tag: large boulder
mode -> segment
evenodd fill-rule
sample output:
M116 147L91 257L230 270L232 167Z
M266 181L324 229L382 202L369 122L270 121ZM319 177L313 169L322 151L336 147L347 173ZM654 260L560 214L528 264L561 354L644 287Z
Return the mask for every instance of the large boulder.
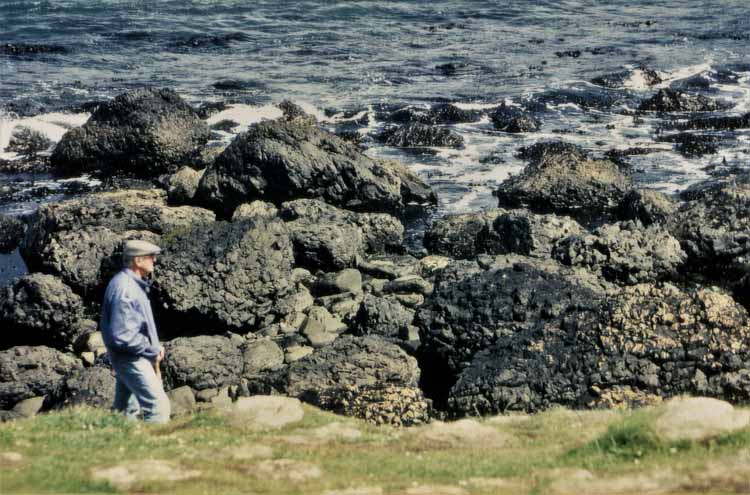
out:
M20 243L23 237L25 229L24 223L17 218L1 214L0 215L0 254L6 254L15 250Z
M521 174L511 177L500 184L497 194L500 207L524 208L543 213L563 213L585 218L596 218L609 215L620 203L624 195L631 187L632 179L621 171L615 163L607 160L592 159L581 149L574 145L560 142L534 144L524 150L521 157L529 159L529 163Z
M294 260L289 230L282 221L247 220L235 222L218 222L184 230L162 238L163 253L159 259L155 289L156 310L163 312L173 326L184 331L193 330L220 332L226 330L244 333L271 324L281 315L284 297L293 294L294 286L290 279Z
M65 378L83 367L80 360L71 355L43 346L34 347L26 346L19 346L0 352L0 409L9 409L22 400L43 396L49 401L56 395Z
M410 202L435 202L436 198L427 185L402 165L371 158L365 155L355 146L328 132L303 121L276 120L255 124L246 132L238 136L204 173L196 197L199 204L205 204L228 217L238 205L257 199L279 204L286 201L302 198L319 198L330 204L358 211L399 212Z
M72 372L64 381L57 394L56 405L60 407L66 407L84 405L101 408L111 408L114 398L116 381L114 372L109 366L97 365Z
M337 208L318 200L302 199L282 204L279 215L287 223L294 246L296 264L302 266L330 271L356 266L357 259L369 254L382 253L390 249L397 249L402 244L404 229L399 220L389 214L359 213Z
M35 273L20 278L0 290L0 326L2 330L0 337L0 347L5 348L15 345L47 345L60 349L71 348L78 335L78 324L83 317L82 299L59 279L49 275Z
M192 108L174 90L153 88L134 90L120 95L111 101L99 106L88 121L81 127L72 129L65 134L52 153L51 160L52 166L64 173L77 174L89 172L116 173L146 177L153 177L172 171L195 160L208 140L210 131Z
M540 325L515 334L478 353L471 364L461 374L450 392L449 406L456 415L490 414L509 410L536 411L557 405L569 407L608 407L658 402L661 398L684 394L706 395L736 402L746 402L750 396L750 325L747 312L726 293L709 289L681 290L674 286L642 284L625 289L621 294L605 299L596 310L577 311L568 318L565 325L553 324Z
M43 270L47 254L45 250L53 241L54 233L80 230L86 227L105 227L113 232L120 233L133 230L145 230L158 234L162 234L178 229L183 229L195 224L209 223L215 221L215 215L207 210L190 206L170 207L166 205L166 196L163 190L128 190L91 194L78 198L40 206L29 219L29 226L21 246L21 253L29 269L36 271Z
M534 132L540 129L541 124L534 116L520 108L508 106L504 104L497 108L490 113L490 118L495 128L502 131L510 133L517 133Z
M553 215L535 214L524 210L510 211L499 209L493 209L478 213L449 215L436 221L425 234L424 246L433 253L449 256L459 259L473 258L479 254L499 254L514 253L536 257L550 257L555 242L562 238L584 232L581 226L575 221L568 217Z
M590 234L579 234L562 239L556 243L553 254L554 258L566 265L585 267L603 275L608 280L625 284L633 284L674 279L687 258L679 243L663 226L655 225L644 227L639 223L630 221L603 225Z
M165 344L165 358L162 364L167 388L172 389L182 386L189 386L196 391L211 389L218 389L239 384L243 370L243 356L239 346L227 337L217 336L179 337Z
M399 347L378 336L357 337L349 335L344 335L339 337L331 344L293 363L276 373L270 373L249 384L252 388L265 393L273 392L299 398L304 401L316 404L331 391L344 387L361 388L380 386L416 387L419 380L420 372L416 359L408 355Z
M688 257L688 270L706 278L733 288L742 286L744 278L750 275L750 173L719 180L710 180L686 191L684 197L690 201L683 204L673 216L668 225L671 232L680 242Z

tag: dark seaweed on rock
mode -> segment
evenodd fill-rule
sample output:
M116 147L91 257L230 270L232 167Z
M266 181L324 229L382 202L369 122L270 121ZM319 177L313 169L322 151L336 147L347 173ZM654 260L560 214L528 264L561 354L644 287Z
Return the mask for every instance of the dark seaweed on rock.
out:
M669 112L705 112L723 110L731 108L731 104L711 99L702 95L692 95L671 89L660 89L655 95L641 103L638 109L642 111Z

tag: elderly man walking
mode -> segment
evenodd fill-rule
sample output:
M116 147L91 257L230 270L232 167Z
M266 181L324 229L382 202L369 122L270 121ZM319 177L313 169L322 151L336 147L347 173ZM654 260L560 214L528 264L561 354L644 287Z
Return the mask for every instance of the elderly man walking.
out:
M164 391L158 366L164 355L164 349L160 344L148 294L150 283L144 278L154 271L154 261L161 250L158 246L145 241L131 240L123 244L123 269L109 282L104 298L100 326L104 342L116 375L116 385L113 409L125 413L128 417L136 418L140 410L146 423L165 423L169 421L171 406Z

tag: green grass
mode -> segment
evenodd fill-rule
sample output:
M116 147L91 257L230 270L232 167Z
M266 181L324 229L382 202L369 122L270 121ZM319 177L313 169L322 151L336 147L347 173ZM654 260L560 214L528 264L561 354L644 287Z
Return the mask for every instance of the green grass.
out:
M238 493L307 494L354 487L379 486L386 494L401 493L415 484L461 486L468 493L547 493L553 491L556 475L584 468L600 479L669 471L685 477L684 492L710 487L716 493L737 493L745 486L731 461L750 452L750 428L702 442L667 442L659 438L653 427L657 409L626 411L590 411L578 412L556 409L516 420L502 421L482 420L503 435L504 445L437 444L424 436L425 427L404 429L372 425L305 406L304 421L273 431L254 431L233 421L220 411L204 411L177 419L164 426L148 426L102 410L76 408L0 425L0 454L14 452L24 456L20 463L0 459L0 493L109 493L123 491L107 482L92 479L92 469L151 459L167 460L181 470L199 470L200 476L180 481L150 480L135 482L124 491L159 493ZM273 448L272 459L287 459L311 463L322 469L322 477L305 481L274 480L258 474L258 460L239 460L232 457L230 450L255 444ZM358 428L364 435L353 440L316 441L315 429L337 421ZM701 478L698 486L695 475L709 468L712 462L727 465L726 473ZM504 479L503 486L483 486L469 481L476 478Z

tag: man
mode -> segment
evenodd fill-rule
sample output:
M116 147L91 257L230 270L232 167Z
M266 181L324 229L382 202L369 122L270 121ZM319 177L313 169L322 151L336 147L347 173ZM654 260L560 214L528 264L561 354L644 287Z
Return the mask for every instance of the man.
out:
M159 370L159 365L164 356L164 348L160 345L148 294L150 284L145 278L153 272L156 256L161 251L159 247L146 241L130 240L123 244L123 269L109 282L104 298L100 326L104 342L116 375L116 385L113 409L135 419L141 410L146 423L168 423L171 410L169 401L164 391Z

